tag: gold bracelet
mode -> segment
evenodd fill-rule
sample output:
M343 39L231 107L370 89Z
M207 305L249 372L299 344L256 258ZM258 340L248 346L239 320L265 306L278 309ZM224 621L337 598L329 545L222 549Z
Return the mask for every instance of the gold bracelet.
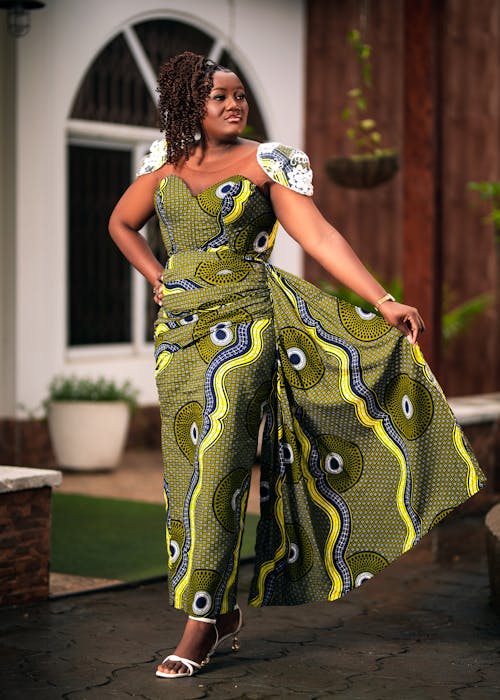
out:
M384 302L389 301L395 301L395 297L391 294L387 293L379 299L377 301L374 305L375 310L379 312L379 308Z

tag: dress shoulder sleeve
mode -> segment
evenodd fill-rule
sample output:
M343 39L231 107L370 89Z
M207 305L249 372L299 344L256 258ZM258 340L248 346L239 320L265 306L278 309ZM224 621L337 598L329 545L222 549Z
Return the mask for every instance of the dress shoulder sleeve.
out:
M266 174L274 181L296 192L309 196L313 196L312 173L308 156L301 150L275 142L266 142L259 145L257 151L257 161Z
M137 177L157 170L165 164L167 157L167 142L163 139L159 139L154 141L151 145L149 153L145 155L136 174Z

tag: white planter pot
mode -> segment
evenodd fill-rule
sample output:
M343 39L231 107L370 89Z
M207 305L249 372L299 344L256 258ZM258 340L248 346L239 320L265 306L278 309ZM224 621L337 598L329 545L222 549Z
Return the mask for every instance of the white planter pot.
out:
M109 469L116 467L124 448L129 424L130 412L128 404L120 401L54 401L49 403L48 414L48 424L53 447L59 466L72 470L86 470Z

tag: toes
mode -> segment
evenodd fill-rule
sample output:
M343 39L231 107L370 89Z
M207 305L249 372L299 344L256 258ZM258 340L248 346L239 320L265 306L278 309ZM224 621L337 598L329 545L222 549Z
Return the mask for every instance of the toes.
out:
M173 674L183 672L187 672L187 667L180 662L174 661L176 662L171 662L167 665L160 664L158 667L158 670L163 673Z

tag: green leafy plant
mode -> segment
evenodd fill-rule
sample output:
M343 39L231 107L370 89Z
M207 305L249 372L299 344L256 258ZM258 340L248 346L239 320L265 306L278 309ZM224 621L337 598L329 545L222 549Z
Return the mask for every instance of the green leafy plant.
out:
M395 149L383 149L381 145L382 139L375 120L368 116L368 91L372 89L371 47L362 40L359 30L353 29L347 34L347 40L354 50L360 68L360 85L351 89L347 93L348 100L341 113L341 118L346 124L346 135L355 148L358 157L369 155L381 155L393 153Z
M491 202L491 209L489 213L484 219L485 223L492 223L495 230L495 237L497 244L500 242L500 181L481 181L477 182L469 182L468 185L469 190L477 192L479 195L481 200Z
M46 404L50 401L122 401L127 403L132 411L136 409L138 390L133 387L129 381L119 384L112 380L107 380L101 377L95 380L88 378L81 378L74 376L56 376L51 382L48 389L49 395Z
M488 294L481 294L465 301L458 305L450 307L445 303L443 304L442 325L442 337L445 345L469 328L475 318L481 314L492 302L492 297Z

